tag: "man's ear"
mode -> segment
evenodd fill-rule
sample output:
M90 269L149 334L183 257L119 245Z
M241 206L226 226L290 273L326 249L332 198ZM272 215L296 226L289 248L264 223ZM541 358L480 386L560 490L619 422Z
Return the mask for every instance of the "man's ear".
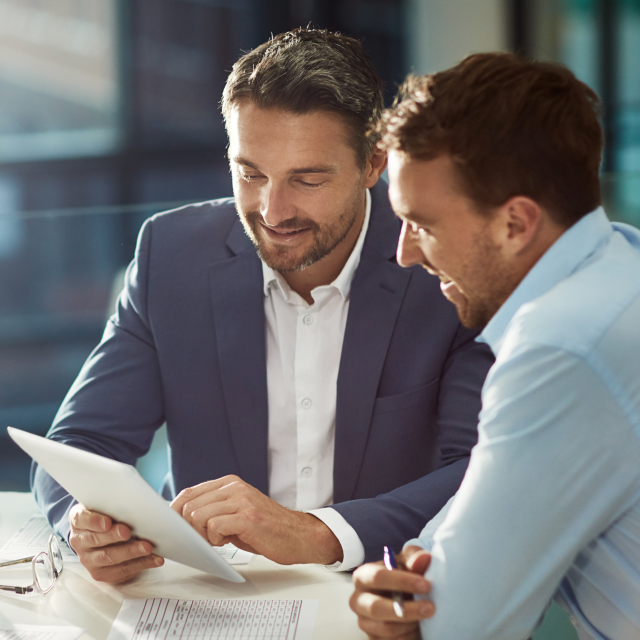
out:
M502 246L506 253L514 257L525 253L537 243L544 220L545 215L543 210L537 202L525 196L514 196L498 208L494 220L498 223L494 231L497 235L496 241Z
M386 168L387 164L387 153L381 150L376 146L373 151L371 156L366 165L363 173L364 179L364 188L370 188L374 186Z

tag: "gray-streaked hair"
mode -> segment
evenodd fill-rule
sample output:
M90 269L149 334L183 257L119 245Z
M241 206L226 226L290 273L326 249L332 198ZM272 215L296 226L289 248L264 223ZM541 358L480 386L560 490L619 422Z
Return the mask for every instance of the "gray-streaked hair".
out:
M292 31L278 35L241 57L234 65L225 85L221 106L226 125L232 106L244 100L249 100L260 108L276 108L300 114L322 111L336 114L344 120L350 132L349 144L355 151L358 164L363 168L370 157L379 136L369 133L381 115L383 108L383 84L369 57L364 51L359 41L344 35L323 30L298 28Z

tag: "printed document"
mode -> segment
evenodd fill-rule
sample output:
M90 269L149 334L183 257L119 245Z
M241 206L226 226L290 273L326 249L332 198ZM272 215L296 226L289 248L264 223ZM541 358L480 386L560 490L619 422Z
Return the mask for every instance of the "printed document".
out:
M81 636L85 630L81 628L72 626L35 625L15 624L6 628L0 627L0 640L75 640Z
M41 552L48 550L48 540L53 531L49 524L44 516L39 514L31 517L0 551L0 560L8 560L17 559L29 556L33 556ZM58 536L58 540L64 563L68 563L79 562L78 558L74 551L70 548L65 540Z
M239 599L191 600L155 598L144 600L125 599L107 640L237 640L243 639L258 640L311 640L318 606L318 600L253 600Z

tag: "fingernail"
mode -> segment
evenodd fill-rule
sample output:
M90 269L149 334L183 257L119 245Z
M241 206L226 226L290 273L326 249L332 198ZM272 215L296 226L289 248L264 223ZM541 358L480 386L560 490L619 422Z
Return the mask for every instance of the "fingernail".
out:
M139 552L146 555L147 553L144 543L140 542L142 543L139 543L138 548Z
M156 566L160 566L164 564L164 560L162 557L156 556L154 560Z
M433 615L434 611L434 606L431 602L427 602L420 606L420 615L423 617L429 617Z
M416 588L418 593L428 593L430 590L430 583L426 580L421 580L417 582Z

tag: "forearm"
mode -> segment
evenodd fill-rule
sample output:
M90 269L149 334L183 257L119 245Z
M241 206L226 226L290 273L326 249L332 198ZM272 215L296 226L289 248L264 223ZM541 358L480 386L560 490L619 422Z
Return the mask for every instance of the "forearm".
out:
M303 514L313 519L307 522L306 526L307 530L304 536L306 542L308 562L324 565L332 565L342 561L343 557L343 552L342 547L338 539L330 528L321 520L310 514Z
M76 503L75 499L40 467L33 461L31 471L31 488L37 503L52 527L56 531L68 541L70 531L69 512Z

